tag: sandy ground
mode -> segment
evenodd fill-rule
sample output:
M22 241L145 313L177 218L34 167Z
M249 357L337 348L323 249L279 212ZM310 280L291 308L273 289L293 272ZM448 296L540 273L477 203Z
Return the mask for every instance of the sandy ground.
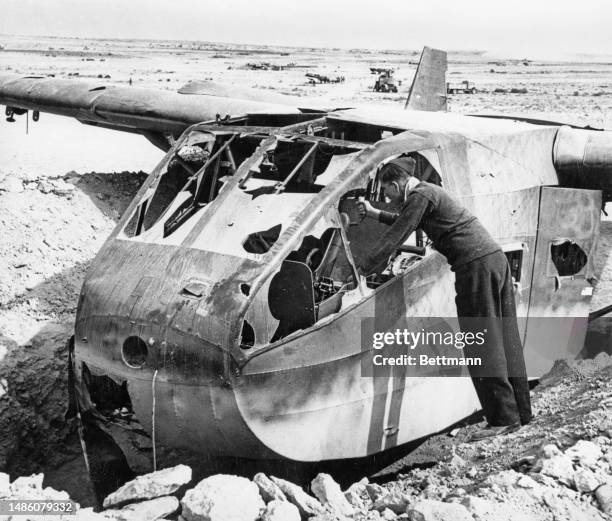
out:
M87 504L88 497L81 484L83 470L72 426L63 420L66 395L64 343L70 334L79 290L86 268L146 175L163 155L142 137L85 126L72 120L42 114L39 123L30 122L28 134L23 117L12 124L0 121L0 307L0 468L14 475L45 470L47 483L67 490ZM342 107L372 102L401 107L417 63L418 53L264 48L226 45L161 42L8 38L0 37L0 73L45 74L102 82L127 83L131 77L134 85L175 90L190 79L208 79L302 96L320 97ZM476 53L451 54L448 80L474 80L481 93L451 97L450 110L464 113L545 111L562 113L571 118L612 127L612 64L594 62L554 63L511 61ZM612 303L612 219L604 218L596 263L601 274L592 303L592 310ZM370 91L376 77L369 74L369 66L395 66L401 85L399 94L378 94ZM305 72L345 76L345 83L313 86L306 82ZM602 318L594 325L594 342L610 342L611 321ZM305 66L281 71L250 70L246 64L265 62ZM434 439L434 455L444 452L448 439ZM526 95L494 92L513 88L527 88ZM543 440L549 431L538 429L533 439Z

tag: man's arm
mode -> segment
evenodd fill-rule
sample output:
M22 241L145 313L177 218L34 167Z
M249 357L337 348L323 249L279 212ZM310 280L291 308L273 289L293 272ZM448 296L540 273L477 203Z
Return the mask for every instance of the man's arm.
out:
M364 201L359 203L363 206L360 214L361 218L368 217L372 219L376 220L384 224L390 225L393 224L399 215L399 213L394 212L390 212L378 209L372 207L370 203Z
M377 217L378 221L384 224L391 225L396 221L400 214L398 213L392 212L388 212L380 209Z
M390 212L381 211L378 215L378 221L392 225L372 248L371 252L364 261L361 267L362 271L366 274L373 272L381 263L386 261L391 253L406 241L406 240L419 226L423 218L431 209L431 201L419 193L410 192L401 212L397 214Z

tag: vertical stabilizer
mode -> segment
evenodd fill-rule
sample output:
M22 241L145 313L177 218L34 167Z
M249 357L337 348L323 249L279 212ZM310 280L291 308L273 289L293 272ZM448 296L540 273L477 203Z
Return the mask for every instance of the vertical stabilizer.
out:
M424 47L414 79L405 105L405 109L419 110L424 111L447 111L446 86L447 54L445 51Z

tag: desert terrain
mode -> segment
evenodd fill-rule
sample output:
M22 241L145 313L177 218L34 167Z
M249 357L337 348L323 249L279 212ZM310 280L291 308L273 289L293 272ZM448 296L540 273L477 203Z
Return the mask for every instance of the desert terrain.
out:
M0 406L0 470L15 477L42 472L47 486L66 491L84 506L92 503L74 424L64 419L67 396L65 343L71 334L79 291L87 267L146 176L163 154L142 137L83 125L70 119L42 114L38 123L18 116L15 123L0 121ZM339 107L373 104L403 107L421 50L384 51L251 46L200 42L39 38L0 35L0 74L53 75L58 78L174 90L191 80L203 79L322 100ZM466 443L469 426L452 435L439 434L385 471L368 479L389 491L445 499L485 491L478 497L507 505L526 516L520 519L604 519L595 495L544 472L536 485L517 485L520 458L526 450L554 443L561 452L583 439L598 446L602 457L587 470L610 480L612 412L609 406L611 359L601 354L596 361L562 365L534 393L536 421L504 441ZM570 62L509 59L480 52L450 52L448 81L474 81L478 93L450 96L450 111L464 113L496 112L510 114L540 112L563 115L565 121L612 128L612 56L580 56ZM612 303L612 208L602 219L602 232L595 262L600 274L592 302L593 311ZM374 76L369 67L394 67L399 93L373 93ZM593 321L588 340L611 353L612 325L606 317ZM306 72L345 78L342 83L309 84Z

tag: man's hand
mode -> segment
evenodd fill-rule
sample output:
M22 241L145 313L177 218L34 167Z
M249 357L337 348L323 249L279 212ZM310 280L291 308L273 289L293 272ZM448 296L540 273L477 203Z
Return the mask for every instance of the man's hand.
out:
M378 210L372 207L368 201L363 200L358 202L356 206L357 208L357 213L362 221L366 216L375 220L378 216Z

